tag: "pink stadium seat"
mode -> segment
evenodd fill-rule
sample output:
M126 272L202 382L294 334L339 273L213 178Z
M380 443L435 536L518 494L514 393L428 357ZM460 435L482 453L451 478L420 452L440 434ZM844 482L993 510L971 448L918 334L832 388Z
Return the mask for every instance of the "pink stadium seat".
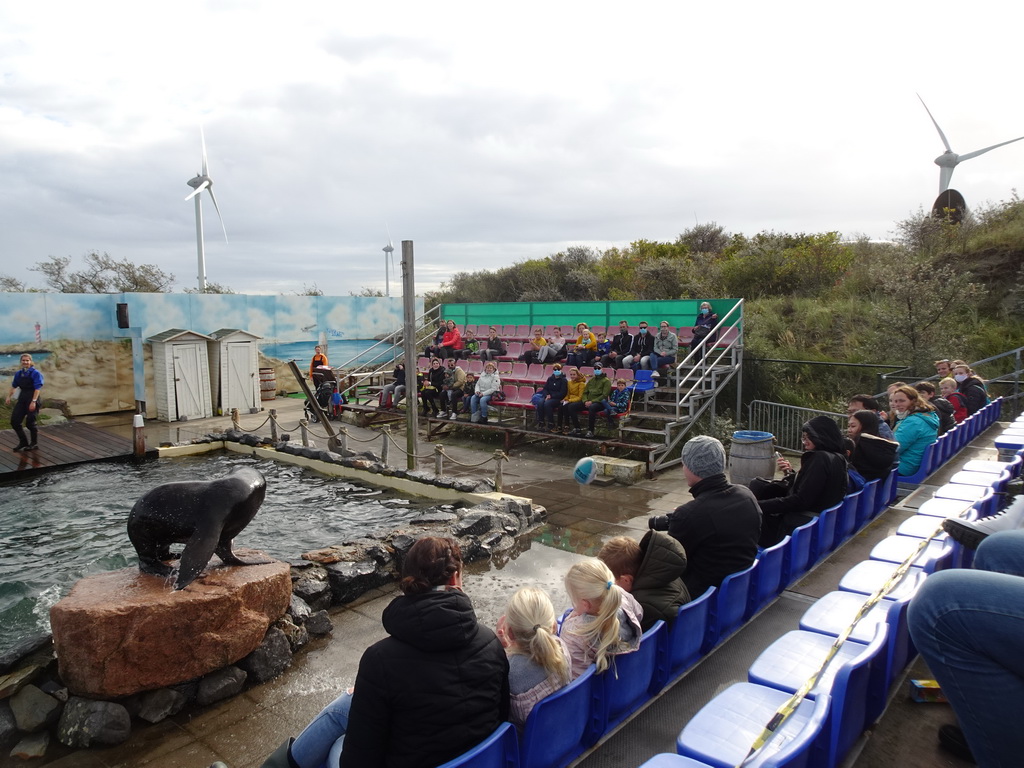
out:
M528 377L528 364L524 362L515 362L511 373L507 378L513 381L526 381Z
M518 325L516 328L515 337L521 340L526 340L532 337L530 326L526 325Z
M539 363L534 363L529 365L528 371L525 380L531 383L537 384L541 384L545 381L544 372L544 365Z
M517 334L516 335L517 325L503 325L502 335L507 338L516 338Z
M507 342L507 354L500 357L503 359L516 360L522 353L522 348L523 346L521 342Z

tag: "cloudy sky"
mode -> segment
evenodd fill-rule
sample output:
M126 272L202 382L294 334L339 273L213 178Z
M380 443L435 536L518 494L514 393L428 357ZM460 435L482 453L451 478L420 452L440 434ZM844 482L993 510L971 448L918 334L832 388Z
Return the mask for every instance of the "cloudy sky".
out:
M0 272L39 285L29 266L51 255L79 257L91 250L158 266L177 276L177 290L196 285L195 215L185 182L201 169L200 124L205 132L211 174L230 242L226 244L208 197L205 202L207 278L246 293L292 293L314 285L330 295L384 285L384 244L414 240L418 292L434 287L456 271L498 267L581 244L604 248L640 239L670 240L696 222L716 221L731 232L838 230L848 236L888 237L896 222L935 200L942 142L915 94L923 96L956 152L964 153L1024 135L1024 100L1019 98L1020 7L1006 2L671 2L392 2L382 3L233 1L157 3L56 1L0 5ZM953 182L971 205L1007 199L1024 177L1024 140L966 162L955 171Z

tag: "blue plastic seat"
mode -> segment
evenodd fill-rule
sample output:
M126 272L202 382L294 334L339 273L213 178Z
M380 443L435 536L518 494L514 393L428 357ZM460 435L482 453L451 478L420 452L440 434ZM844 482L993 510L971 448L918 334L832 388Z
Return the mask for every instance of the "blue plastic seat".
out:
M634 712L650 698L650 689L655 672L660 635L666 631L666 622L659 620L643 634L639 647L636 651L611 656L609 667L602 673L595 675L594 681L591 728L588 740L592 745L605 733L616 726Z
M876 496L881 486L881 481L877 479L867 482L858 497L859 501L856 512L855 530L859 531L875 516L876 506Z
M790 541L786 549L784 570L783 587L788 586L805 574L813 563L814 545L819 518L815 518L796 529L790 534Z
M789 545L790 536L786 536L779 542L771 547L759 551L757 558L759 564L755 572L750 589L745 619L749 619L762 608L778 596L784 587L783 578L785 571L785 561L786 549Z
M934 498L941 498L959 500L973 502L983 497L988 489L987 487L972 485L963 485L952 483L947 483L936 490L934 494Z
M641 369L635 371L633 383L632 387L634 391L645 392L654 389L655 383L652 377L653 371L649 370Z
M863 492L863 489L846 495L838 512L836 528L833 544L834 549L851 537L857 530L857 512Z
M917 514L941 518L952 517L957 517L961 515L972 506L970 502L952 499L941 499L933 498L923 503L918 509Z
M890 472L883 482L876 499L877 510L876 515L892 504L895 500L898 494L898 485L897 481L898 475L898 471L895 466Z
M977 472L999 475L1004 470L1009 472L1012 478L1019 477L1021 473L1022 457L1019 455L1015 455L1012 460L1006 462L991 460L970 460L963 465L962 471Z
M971 485L983 487L993 487L997 493L1003 492L1010 479L1010 473L1005 469L997 475L984 472L974 472L966 470L962 470L955 473L950 477L949 482L961 485Z
M870 559L899 564L907 560L920 545L921 539L907 536L893 535L879 541L871 550ZM951 567L953 555L953 548L951 542L931 541L924 550L915 557L913 565L920 567L929 573Z
M944 518L928 515L913 515L900 524L896 531L896 535L913 537L920 539L927 538L934 535L934 541L944 542L948 536L941 527ZM976 510L968 509L969 513L976 516Z
M454 759L443 764L438 768L519 768L519 752L517 736L515 728L511 723L505 722L500 725L490 736L478 745Z
M592 719L593 682L596 668L592 664L585 672L566 686L551 694L535 704L526 720L520 742L520 768L558 768L569 764L586 749L585 743Z
M1011 460L1013 455L1024 449L1024 434L1016 434L1017 430L1011 430L995 437L994 444L999 453L1000 460L1005 461Z
M832 551L835 539L838 513L842 506L842 502L824 510L817 516L818 524L815 537L813 563L820 561Z
M779 728L774 735L749 762L743 762L755 741L778 708L789 699L790 695L778 690L742 681L731 686L719 694L694 715L677 738L677 753L720 768L732 768L743 763L744 768L764 768L772 767L805 768L809 765L824 765L821 761L827 749L825 727L831 700L827 694L801 701L794 712Z
M722 582L710 607L708 626L702 653L707 653L720 642L732 634L744 620L754 574L760 563L756 560L749 568L729 575Z
M672 753L662 753L654 756L644 763L640 768L712 768L709 764L692 758Z
M701 656L701 649L706 634L711 603L717 590L710 586L702 595L680 607L674 621L668 631L662 633L662 644L656 677L652 682L652 694L654 689L661 690L667 683L680 675L698 661Z
M857 593L866 596L873 595L890 580L897 567L896 564L878 560L865 560L854 566L844 574L838 585L840 591ZM927 575L923 568L911 567L903 578L886 594L885 599L902 600L912 597L923 582Z
M921 463L917 472L907 476L901 475L898 476L898 483L906 485L913 485L920 484L926 478L933 473L937 466L936 455L937 443L933 442L926 447L922 457Z
M877 718L885 708L888 685L885 668L888 625L880 623L871 642L867 645L847 640L836 653L807 697L812 700L824 693L832 697L827 729L829 747L825 765L836 765L841 761L863 731L866 724ZM835 639L818 633L795 630L783 635L758 656L747 672L750 682L778 689L789 694L795 693L815 674L834 644Z

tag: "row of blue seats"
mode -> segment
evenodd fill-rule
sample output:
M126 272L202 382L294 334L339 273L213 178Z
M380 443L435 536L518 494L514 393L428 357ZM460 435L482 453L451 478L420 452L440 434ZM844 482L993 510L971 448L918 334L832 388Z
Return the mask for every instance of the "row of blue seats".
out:
M558 768L571 762L693 666L787 588L890 505L897 495L897 473L895 467L885 480L873 480L769 548L760 551L753 565L726 578L718 589L713 587L681 607L671 627L660 621L645 633L636 652L614 657L614 666L603 674L595 674L593 667L566 687L537 703L528 718L520 739L511 725L505 723L487 740L442 768L504 766L508 768Z
M918 484L934 472L997 420L1001 412L1002 398L997 398L942 435L925 449L919 471L912 475L899 477L899 483L909 485Z

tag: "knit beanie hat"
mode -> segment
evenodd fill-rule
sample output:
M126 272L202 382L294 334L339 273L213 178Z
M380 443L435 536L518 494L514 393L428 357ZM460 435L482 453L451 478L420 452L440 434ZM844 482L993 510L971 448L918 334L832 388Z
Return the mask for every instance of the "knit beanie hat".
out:
M709 436L696 436L687 441L682 447L681 456L682 463L695 475L703 479L716 474L721 474L725 472L726 455L722 443L718 440Z

